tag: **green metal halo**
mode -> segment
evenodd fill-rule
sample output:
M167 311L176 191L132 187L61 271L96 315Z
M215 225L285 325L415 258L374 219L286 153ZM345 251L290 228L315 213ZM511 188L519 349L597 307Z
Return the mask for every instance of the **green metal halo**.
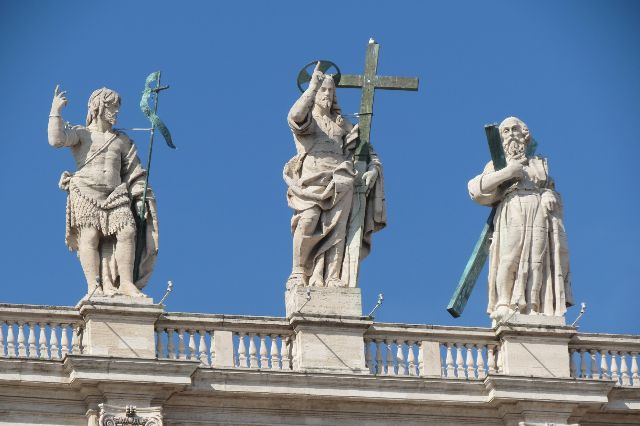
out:
M316 66L319 61L320 65L319 69L324 73L332 76L336 85L340 82L341 76L340 70L336 64L330 61L326 60L315 60L304 66L300 71L297 78L297 85L300 91L302 92L306 91L303 85L311 80L311 75ZM335 73L326 72L332 69L335 69Z

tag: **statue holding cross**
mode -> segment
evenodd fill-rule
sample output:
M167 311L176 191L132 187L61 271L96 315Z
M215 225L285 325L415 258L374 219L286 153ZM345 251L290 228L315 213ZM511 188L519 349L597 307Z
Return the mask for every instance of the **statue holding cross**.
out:
M489 290L488 313L496 323L507 321L514 313L563 317L568 307L573 304L571 289L567 240L564 227L561 199L550 176L546 158L533 155L531 147L532 139L527 124L515 117L508 117L498 126L486 126L493 159L485 166L484 171L469 182L468 187L471 198L479 204L494 207L480 241L470 261L450 306L450 312L460 313L485 259L486 245L489 245Z
M332 63L318 60L311 75L302 70L303 79L309 82L309 86L295 103L288 114L288 123L293 133L297 154L285 166L283 175L288 187L287 197L289 206L295 211L292 220L293 246L293 267L286 288L302 285L326 287L356 287L360 262L370 251L372 234L386 226L386 216L382 164L369 142L375 88L417 90L417 79L376 76L379 45L371 39L367 49L365 72L363 76L333 75L325 73ZM363 87L359 116L360 122L355 126L342 115L336 96L336 87Z

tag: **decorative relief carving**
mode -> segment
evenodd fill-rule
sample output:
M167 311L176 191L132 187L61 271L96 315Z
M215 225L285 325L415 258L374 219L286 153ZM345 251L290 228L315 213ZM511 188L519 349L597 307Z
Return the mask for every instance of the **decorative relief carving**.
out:
M100 404L100 409L99 426L163 426L161 408L159 407L154 407L139 409L135 406L129 405L123 408L104 404Z

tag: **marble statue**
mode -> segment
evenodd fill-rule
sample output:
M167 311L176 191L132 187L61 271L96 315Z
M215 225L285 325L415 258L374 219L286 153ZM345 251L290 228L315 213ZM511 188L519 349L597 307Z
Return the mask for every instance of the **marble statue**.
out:
M547 159L526 154L532 137L525 123L514 117L508 117L500 124L499 129L507 166L499 171L494 171L493 163L489 162L482 173L471 180L468 185L469 194L474 201L486 206L497 206L494 222L494 231L489 254L489 293L488 312L491 318L497 321L505 320L515 312L531 315L564 316L568 306L573 304L571 289L567 240L563 222L562 201L549 174Z
M61 111L67 103L66 92L62 92L56 87L48 122L48 142L53 147L69 147L74 158L77 169L75 173L65 171L62 175L59 186L68 193L66 219L66 243L70 250L77 251L88 285L88 292L107 295L144 296L141 291L149 278L155 262L158 241L156 205L152 190L148 187L146 200L147 222L145 239L147 244L140 261L138 279L133 281L136 237L136 211L141 211L146 172L142 167L134 143L122 132L114 129L121 102L120 95L111 89L103 88L94 91L89 98L86 126L70 126L62 120Z
M288 123L293 133L297 154L285 165L283 176L288 186L287 197L289 206L295 211L292 219L293 247L293 268L287 283L288 288L298 285L329 287L346 287L347 283L344 274L348 268L344 267L348 225L354 199L354 190L360 181L366 189L366 204L360 252L360 260L370 252L371 234L385 226L386 216L384 200L382 168L379 158L371 148L370 160L360 176L354 167L353 153L358 141L358 127L342 116L336 97L336 87L332 76L323 74L318 65L314 71L308 88L295 103L288 114Z

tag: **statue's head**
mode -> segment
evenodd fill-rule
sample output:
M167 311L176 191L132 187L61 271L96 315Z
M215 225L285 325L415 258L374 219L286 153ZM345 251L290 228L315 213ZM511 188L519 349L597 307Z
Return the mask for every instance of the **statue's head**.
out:
M315 99L315 104L324 110L330 111L333 115L340 114L340 108L337 103L336 92L336 87L334 79L331 75L325 75L322 83L316 94Z
M499 124L499 130L506 159L509 160L516 160L526 156L527 148L531 141L531 137L527 126L523 121L516 117L508 117Z
M86 122L87 126L101 118L113 126L115 124L119 110L121 101L120 95L113 90L104 87L94 91L91 95L88 102L88 112Z

